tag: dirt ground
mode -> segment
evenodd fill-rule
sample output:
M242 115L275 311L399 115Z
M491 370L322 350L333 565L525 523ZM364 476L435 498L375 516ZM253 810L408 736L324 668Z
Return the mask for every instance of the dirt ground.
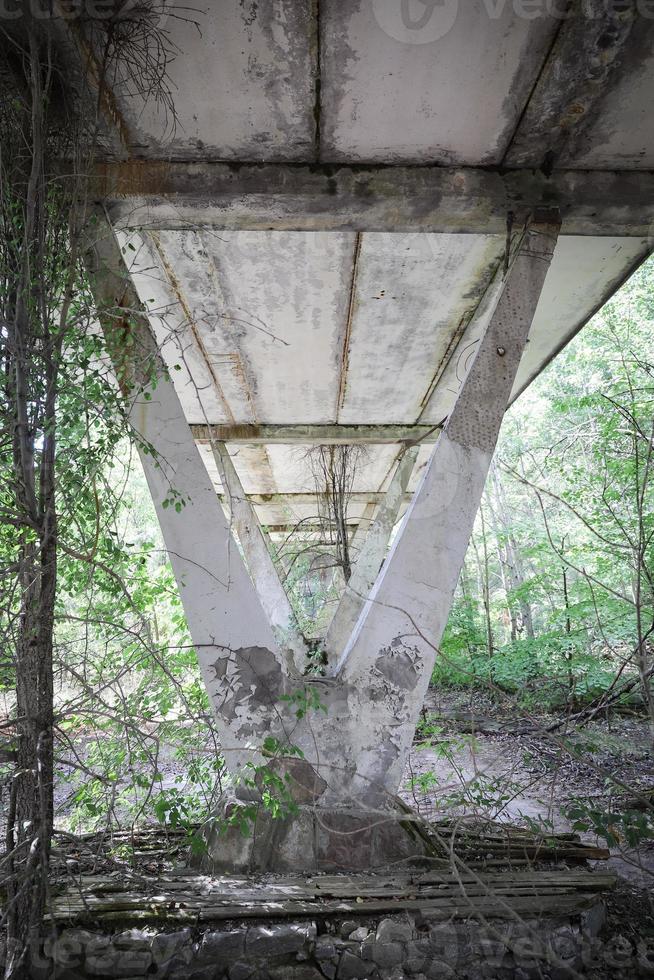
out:
M514 706L503 706L481 693L431 691L424 710L423 732L418 731L401 796L429 819L455 814L476 814L507 822L561 831L572 830L572 822L563 811L579 798L600 811L624 812L654 789L654 759L646 721L643 717L613 715L610 719L599 718L585 726L565 725L552 733L547 730L561 718L547 715L517 717ZM619 876L618 885L607 901L606 934L635 943L642 940L654 941L654 840L641 840L637 847L629 846L619 826L613 828L616 838L608 864ZM606 842L590 831L580 833L583 839L606 847Z

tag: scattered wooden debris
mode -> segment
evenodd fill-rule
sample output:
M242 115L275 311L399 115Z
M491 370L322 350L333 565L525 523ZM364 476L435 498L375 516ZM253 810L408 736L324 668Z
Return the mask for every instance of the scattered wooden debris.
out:
M126 865L110 873L69 875L54 892L49 912L55 924L137 922L200 924L226 920L262 918L294 918L341 915L372 915L402 911L419 912L428 919L533 917L576 914L596 903L598 894L614 888L616 876L566 865L608 858L608 851L584 844L573 833L539 837L526 831L489 822L477 827L461 821L441 821L432 828L442 855L427 871L407 868L375 874L339 874L239 876L212 877L172 868L152 875ZM145 861L171 849L178 854L184 844L184 833L146 828L133 833L114 834L109 838L91 834L77 840L78 852L85 848L94 853L120 853L125 847Z
M580 912L596 903L597 895L615 886L614 874L567 870L550 872L484 873L429 872L415 875L327 875L304 879L294 876L268 876L264 879L217 878L195 875L168 876L142 883L127 883L116 877L82 876L52 900L50 914L55 923L98 923L125 920L198 924L216 921L258 918L295 918L337 915L370 915L402 911L419 911L423 917L437 919L481 917L507 918L514 914L532 918L549 914L566 915Z
M465 820L448 819L431 822L430 826L435 839L463 860L484 867L500 864L514 866L546 862L582 864L589 860L608 860L610 855L608 849L581 842L579 834L571 833L534 834L533 832L495 821L480 821L472 823Z

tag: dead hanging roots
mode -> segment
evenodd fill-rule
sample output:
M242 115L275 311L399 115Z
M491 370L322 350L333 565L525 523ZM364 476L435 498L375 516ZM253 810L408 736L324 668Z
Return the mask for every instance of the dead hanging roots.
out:
M78 42L87 62L87 70L91 76L96 76L96 84L103 93L120 92L123 98L152 102L165 117L169 136L174 135L176 119L173 88L168 73L171 63L180 52L170 33L170 23L180 20L201 27L194 17L194 8L178 5L168 0L113 0L113 4L105 4L101 16L97 14L97 5L89 5L83 1L79 4L84 14L74 22ZM111 106L103 105L104 111L111 115ZM120 126L120 120L113 119L114 124Z
M347 518L348 507L357 471L367 452L363 447L348 445L321 445L312 448L307 455L315 483L319 518L324 537L334 546L336 560L343 570L344 577L347 582L351 575L351 559L349 549Z

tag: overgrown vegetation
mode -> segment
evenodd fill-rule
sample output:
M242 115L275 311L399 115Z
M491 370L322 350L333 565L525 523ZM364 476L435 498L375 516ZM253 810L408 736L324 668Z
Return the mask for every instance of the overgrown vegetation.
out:
M17 83L0 101L0 224L0 512L0 680L6 847L2 870L9 938L8 978L27 975L30 940L42 923L53 823L63 831L112 830L149 821L187 830L193 847L202 845L193 828L213 811L225 785L221 749L173 577L129 431L128 413L112 374L84 259L89 224L84 179L96 149L103 83L89 103L67 104L47 34L36 27L13 45L7 69ZM654 265L650 261L509 412L432 684L495 691L527 709L587 714L624 702L646 711L654 738L652 635L654 631L654 495L651 482L654 441L654 368L649 347L654 304ZM332 562L348 580L356 554L348 537L347 504L353 485L357 453L341 446L314 453L320 531L329 539L327 550L313 542L276 551L306 633L326 614L335 591ZM104 52L106 72L140 71L141 83L171 107L164 84L166 41L139 22L91 24L88 43ZM439 797L439 805L497 816L520 787L495 776L478 776L451 790L429 772L415 776L413 787ZM266 765L251 767L242 778L276 817L294 812L283 762L300 751L271 737L261 746ZM648 816L628 808L619 816L582 798L570 804L566 814L576 828L635 845L652 831ZM434 725L422 731L431 749L456 772L458 751L473 744L473 736L450 740ZM290 698L297 717L323 707L300 690ZM231 822L250 832L254 808L233 808ZM71 178L61 177L60 160L74 161ZM183 507L173 488L163 506Z
M654 618L654 484L652 466L654 411L654 370L650 343L654 306L654 266L648 262L525 393L508 413L433 679L437 685L490 686L515 695L524 707L574 709L604 698L643 704L652 718L651 682Z
M159 32L152 2L105 5L100 15L81 6L69 28L69 43L79 48L91 83L64 81L55 46L65 21L35 4L12 19L10 34L3 25L0 106L0 453L0 638L2 686L9 693L2 722L4 758L9 761L2 882L7 898L0 921L7 928L6 978L30 976L30 958L38 947L48 889L48 873L54 817L54 766L89 772L79 753L80 730L91 696L94 731L103 730L107 672L110 668L117 714L129 708L115 658L111 623L121 622L122 658L133 659L139 635L128 624L140 615L145 635L153 628L131 594L130 577L146 588L137 564L117 546L114 525L120 498L110 470L127 429L126 413L107 360L86 268L91 223L87 199L89 174L104 133L105 77L119 75L124 83L137 71L140 82L165 98L166 42ZM111 744L105 738L96 756L105 784L112 782ZM85 656L75 641L73 623L83 623ZM62 759L74 730L78 745Z

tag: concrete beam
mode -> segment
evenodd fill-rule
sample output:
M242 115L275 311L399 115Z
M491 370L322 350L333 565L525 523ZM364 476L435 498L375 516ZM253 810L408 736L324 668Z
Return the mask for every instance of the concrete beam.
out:
M246 495L235 467L224 443L213 442L211 447L221 481L228 492L222 496L228 507L230 519L242 549L249 572L264 610L278 637L280 645L289 647L293 652L296 667L301 674L306 669L308 650L297 625L296 619L272 558L265 533L262 528L253 505Z
M559 208L565 235L647 236L654 219L654 174L649 172L555 171L549 177L538 171L477 168L366 166L359 167L261 164L188 163L133 160L125 163L98 163L89 187L91 199L105 202L113 223L122 228L169 229L209 227L226 229L419 232L506 234L507 213L513 212L517 225L539 208Z
M443 632L506 407L557 240L559 224L553 220L530 226L507 276L503 290L454 407L434 449L432 457L401 528L350 639L336 673L339 682L358 694L361 703L349 706L361 735L357 744L356 731L351 734L353 754L366 778L390 787L399 783ZM371 701L375 705L373 727L385 741L383 752L372 748L369 729L361 721Z
M212 439L223 442L246 444L285 444L326 445L366 443L371 444L434 443L438 436L441 427L431 424L349 425L339 424L228 424L212 425L191 423L191 430L197 443L210 444Z
M378 513L367 535L326 635L324 644L328 662L336 665L351 635L360 613L374 584L387 552L389 543L418 454L418 448L414 446L405 451L400 460L379 508Z
M350 550L354 557L354 561L356 562L363 546L368 532L374 518L378 505L371 501L366 504L363 512L357 523L355 531L350 542Z
M263 505L272 503L305 504L316 504L318 499L327 496L326 492L299 492L249 493L245 494L248 501L255 505ZM386 496L385 491L353 491L348 494L348 502L363 502L375 505L383 502ZM411 501L412 495L409 491L402 495L402 501ZM219 499L228 502L229 496L220 492ZM357 518L353 517L350 519L356 522Z

